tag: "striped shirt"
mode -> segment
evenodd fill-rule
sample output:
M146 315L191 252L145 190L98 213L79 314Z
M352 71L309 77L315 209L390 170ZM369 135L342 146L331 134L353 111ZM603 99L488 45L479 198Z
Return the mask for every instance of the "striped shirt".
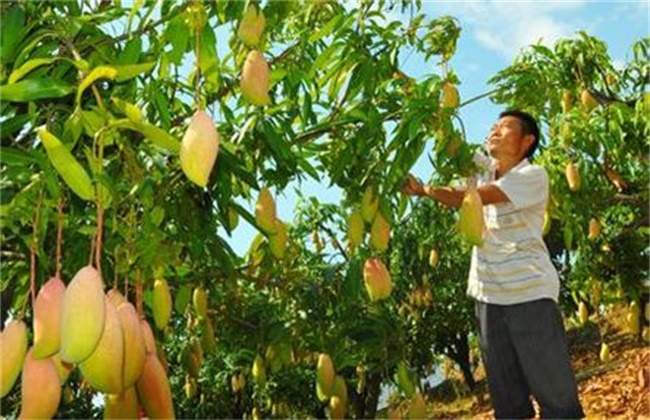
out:
M510 201L483 206L483 213L485 222L484 243L481 247L473 247L467 293L471 297L482 302L507 305L525 302L543 298L550 298L557 301L559 293L559 281L557 272L551 262L547 248L543 240L543 222L549 187L548 175L543 167L531 164L525 159L496 181L492 170L486 180L481 180L480 185L491 183L501 189Z

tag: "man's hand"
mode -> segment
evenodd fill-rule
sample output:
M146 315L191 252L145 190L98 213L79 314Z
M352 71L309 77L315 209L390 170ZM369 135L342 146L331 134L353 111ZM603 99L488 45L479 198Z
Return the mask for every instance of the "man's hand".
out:
M414 195L419 196L426 195L423 184L415 177L411 174L408 174L403 186L401 190L404 194L410 195Z

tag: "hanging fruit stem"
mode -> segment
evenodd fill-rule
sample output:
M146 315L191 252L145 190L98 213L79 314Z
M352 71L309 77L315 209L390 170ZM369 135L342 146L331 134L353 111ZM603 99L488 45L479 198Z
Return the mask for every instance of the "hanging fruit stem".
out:
M140 318L144 317L143 316L143 291L141 279L141 273L139 267L136 271L136 276L135 280L136 284L136 306L137 312Z
M61 275L62 243L62 234L64 217L63 208L64 203L63 198L59 198L58 205L58 210L57 233L56 258L56 271L55 276L59 279Z
M195 54L196 58L195 65L196 70L195 83L195 105L198 111L202 109L200 98L200 77L201 73L200 68L200 38L201 24L200 20L199 11L201 6L198 1L195 1L195 8L197 15L195 19Z
M40 215L43 198L43 189L40 190L33 225L33 239L30 248L30 291L32 306L34 305L36 297L36 250L38 246L38 227L40 223ZM28 300L27 298L21 310L20 319L24 317L26 310L26 305Z
M99 180L96 184L97 204L97 231L95 253L95 262L96 268L100 275L102 275L101 256L102 252L103 236L104 215L103 202L103 194ZM96 137L96 154L98 162L97 171L98 177L101 176L103 164L103 156L104 152L103 135L106 131L100 131Z

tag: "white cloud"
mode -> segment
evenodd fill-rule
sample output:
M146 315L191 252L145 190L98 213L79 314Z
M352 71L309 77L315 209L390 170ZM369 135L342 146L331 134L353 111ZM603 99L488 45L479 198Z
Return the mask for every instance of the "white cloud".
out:
M481 2L459 2L429 3L429 7L439 13L449 14L457 17L461 21L461 25L471 31L470 35L475 37L480 44L510 60L523 48L541 41L543 45L552 46L559 38L572 36L577 25L570 20L579 18L579 13L574 13L587 4L587 0L565 1L498 1L494 0Z

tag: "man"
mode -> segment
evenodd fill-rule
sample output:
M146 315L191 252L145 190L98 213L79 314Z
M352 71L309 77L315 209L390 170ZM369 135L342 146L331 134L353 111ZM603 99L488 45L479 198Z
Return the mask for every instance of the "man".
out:
M539 128L532 115L519 111L507 111L500 114L487 139L487 150L492 158L492 170L489 178L479 184L478 191L483 203L485 226L483 246L473 247L467 294L476 300L476 313L479 325L480 344L491 398L497 418L532 418L535 414L530 395L539 403L542 418L580 418L584 416L578 397L575 378L568 353L562 317L557 305L559 290L558 275L552 264L542 237L544 213L548 197L548 177L545 169L528 162L539 144ZM411 195L428 197L449 207L458 208L462 202L464 191L460 189L424 186L410 176L402 192Z

